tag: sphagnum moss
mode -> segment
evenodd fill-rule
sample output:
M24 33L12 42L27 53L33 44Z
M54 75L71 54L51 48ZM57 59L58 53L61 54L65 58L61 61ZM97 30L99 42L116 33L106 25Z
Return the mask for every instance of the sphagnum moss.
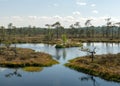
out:
M64 65L68 67L76 70L79 71L89 74L101 77L102 78L108 80L120 82L120 57L119 59L120 55L120 54L109 54L105 55L98 55L94 56L96 57L94 61L95 62L91 62L90 58L87 56L82 57L74 59L69 61L69 63L67 63Z
M14 51L12 51L13 49L12 48L8 49L4 48L1 54L0 55L0 66L9 67L19 67L34 66L51 66L55 64L59 64L58 63L56 60L52 59L52 56L48 54L41 52L35 52L35 51L31 49L21 48L17 48L17 54L16 58L15 55Z

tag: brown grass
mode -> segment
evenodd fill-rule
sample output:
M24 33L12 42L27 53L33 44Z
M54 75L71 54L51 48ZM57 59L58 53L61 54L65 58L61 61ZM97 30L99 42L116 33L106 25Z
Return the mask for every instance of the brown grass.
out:
M18 67L33 66L50 66L54 64L57 64L58 62L52 59L51 55L45 53L39 52L35 52L34 50L30 49L21 48L17 48L17 55L15 58L15 53L13 52L13 48L7 49L5 47L0 55L0 64L1 66L14 67Z
M11 37L12 42L11 40L12 43L17 43L15 42L20 43L41 43L54 44L60 43L61 38L58 39L54 38L53 37L54 40L47 41L49 40L45 39L44 35L37 35L39 36L34 36L28 37L30 36L22 36L24 37L17 36L16 38L13 37L15 36ZM92 38L93 37L89 38L86 38L82 37L84 38L68 38L68 40L70 40L74 42L107 42L114 43L112 42L116 43L120 43L120 39L116 38L112 39L111 38L107 38L103 37L105 38L100 37L96 37ZM14 40L15 38L16 40ZM7 39L6 41L8 41Z
M91 62L91 58L87 56L82 57L71 60L70 63L64 64L67 66L76 70L80 71L93 75L99 76L105 79L110 80L116 81L120 82L120 54L109 54L107 55L96 55L94 61L95 62Z

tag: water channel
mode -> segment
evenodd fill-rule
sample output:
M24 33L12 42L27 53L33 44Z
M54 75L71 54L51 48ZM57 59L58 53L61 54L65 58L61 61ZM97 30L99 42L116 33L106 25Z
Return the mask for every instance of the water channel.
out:
M79 72L68 68L63 65L69 60L79 56L83 56L89 54L89 53L81 51L79 47L67 48L61 49L57 49L56 50L55 45L39 44L17 44L17 47L25 48L29 48L33 49L37 52L43 52L51 54L53 58L54 59L60 62L60 64L54 65L50 67L44 67L42 71L38 72L27 72L22 69L23 68L16 69L8 68L4 68L0 67L0 86L120 86L120 83L109 81L107 81L98 77L88 75L84 73ZM116 53L120 52L120 44L118 43L84 43L83 45L86 47L93 48L91 47L96 47L96 54L101 55L99 54ZM11 74L9 77L7 76L10 74ZM13 44L12 46L14 46Z

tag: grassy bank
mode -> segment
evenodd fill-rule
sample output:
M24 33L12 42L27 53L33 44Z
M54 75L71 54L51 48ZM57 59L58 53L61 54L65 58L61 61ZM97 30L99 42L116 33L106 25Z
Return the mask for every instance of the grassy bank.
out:
M78 39L80 38L76 38L71 41L84 42L99 42L112 43L120 43L120 39L116 39L106 38L82 38Z
M98 76L102 78L107 80L120 82L120 52L119 54L115 54L101 55L96 55L94 61L95 62L91 62L91 58L87 56L81 57L79 57L75 59L68 61L70 62L64 65L68 67L76 70L79 71L92 75Z
M8 48L10 49L4 48L3 48L0 54L0 66L7 67L19 67L34 66L41 66L39 67L47 66L51 66L58 63L56 60L52 59L51 55L45 53L39 52L35 52L35 51L31 49L21 48L17 48L17 52L16 57L14 52L14 50L13 52L14 48Z
M52 44L56 44L61 43L61 38L57 39L54 38L54 40L49 40L49 42L46 38L45 40L44 37L37 36L29 37L25 36L27 37L17 37L15 38L16 40L15 39L14 41L14 37L11 37L11 43L41 43ZM113 43L113 42L116 43L120 43L120 39L115 38L117 39L113 38L115 39L107 38L99 38L95 37L97 38L68 38L68 40L71 40L73 42L100 42Z

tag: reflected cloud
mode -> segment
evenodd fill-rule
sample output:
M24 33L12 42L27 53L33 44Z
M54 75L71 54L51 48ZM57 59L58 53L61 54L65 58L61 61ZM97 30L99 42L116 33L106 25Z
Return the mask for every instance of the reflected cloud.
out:
M0 72L2 72L6 70L6 68L1 68L0 66Z

